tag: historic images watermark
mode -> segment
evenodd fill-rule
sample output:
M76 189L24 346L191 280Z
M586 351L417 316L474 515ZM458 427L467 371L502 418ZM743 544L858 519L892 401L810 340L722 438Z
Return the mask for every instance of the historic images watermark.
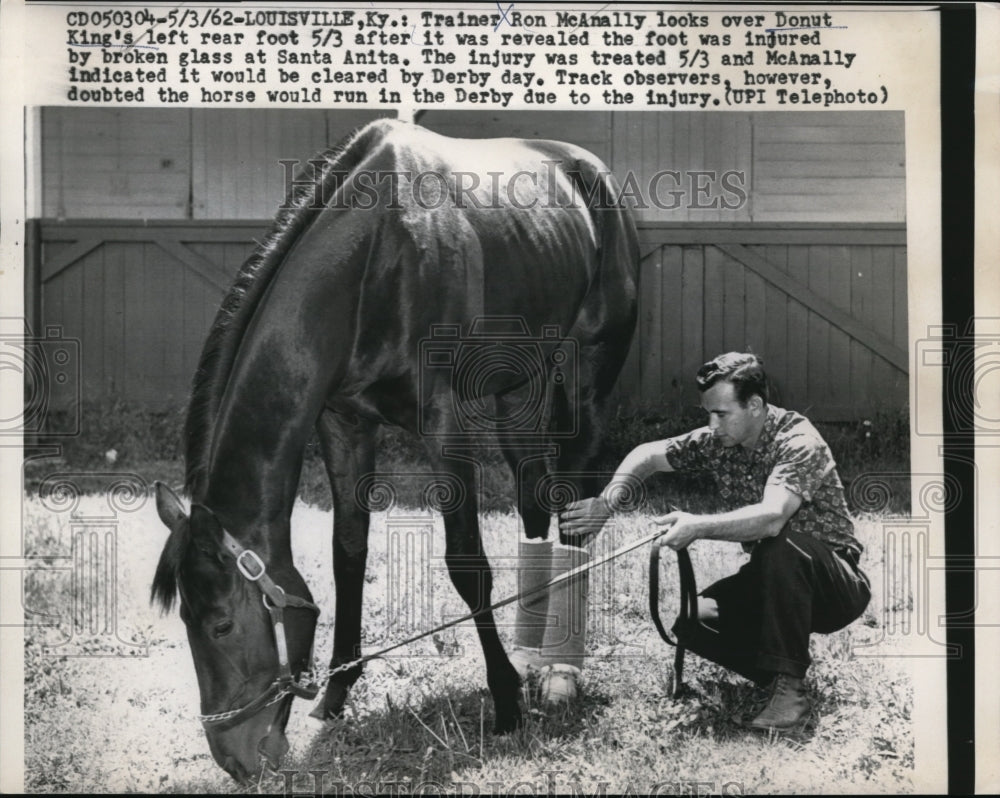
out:
M548 796L565 795L594 798L603 798L609 794L611 783L602 781L588 783L567 779L560 770L543 770L543 778L536 781L487 781L480 783L456 779L446 783L431 780L365 781L350 783L333 779L330 772L318 769L302 771L285 769L277 772L282 779L282 795L286 798L297 798L331 796L374 796L378 795L409 796L438 795L448 793L471 796L538 795ZM700 796L729 796L746 794L742 781L727 779L695 779L673 778L654 783L627 783L621 794Z
M603 172L587 188L581 172L570 169L563 171L563 160L543 160L546 170L490 171L485 172L425 170L421 171L360 169L348 172L342 170L331 160L317 158L303 162L297 159L281 160L287 197L292 197L298 189L308 191L310 207L367 210L382 207L388 210L401 210L410 206L431 211L447 207L477 210L511 210L595 209L625 206L634 209L731 211L743 208L748 200L747 174L739 170L689 170L661 169L648 176L638 176L630 170L622 174L613 193L605 191L606 185L613 185L611 172ZM294 202L287 201L282 207L293 207Z

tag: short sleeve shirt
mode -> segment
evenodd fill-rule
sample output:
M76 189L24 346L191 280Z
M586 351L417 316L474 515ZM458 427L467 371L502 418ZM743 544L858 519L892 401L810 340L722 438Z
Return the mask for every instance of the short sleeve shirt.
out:
M810 535L824 541L836 549L847 548L859 556L863 548L854 535L854 528L846 503L843 487L829 447L811 423L799 413L768 405L767 417L762 431L752 451L740 445L726 448L716 439L707 426L666 441L666 457L672 468L679 471L704 470L714 474L724 510L731 510L761 502L766 485L779 485L801 497L802 503L785 527L792 531Z

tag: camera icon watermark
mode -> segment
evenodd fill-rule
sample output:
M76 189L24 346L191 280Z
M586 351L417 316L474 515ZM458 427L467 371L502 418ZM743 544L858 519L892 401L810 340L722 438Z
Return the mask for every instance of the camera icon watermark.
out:
M945 412L950 412L955 429L954 434L1000 435L1000 317L979 317L972 319L961 333L954 324L929 327L927 337L916 342L913 372L917 385L914 402L916 432L920 435L942 435L941 421L936 412L937 398L929 402L921 388L931 373L940 373L943 379Z
M575 395L579 365L577 341L562 335L558 325L542 325L538 335L533 335L525 319L519 316L485 316L474 319L466 336L458 324L433 324L429 337L420 341L419 377L421 404L419 423L419 434L430 437L476 437L497 434L527 438L573 437L579 431L578 402ZM557 390L564 393L563 413L554 426L550 421ZM441 407L441 401L450 401L450 407ZM444 423L449 416L454 419L454 424Z
M23 406L18 414L0 416L0 436L42 435L49 436L76 436L80 431L81 373L81 345L79 340L65 336L60 326L46 326L42 336L33 336L23 319L5 318L0 320L0 372L6 372L3 377L22 380L23 388Z

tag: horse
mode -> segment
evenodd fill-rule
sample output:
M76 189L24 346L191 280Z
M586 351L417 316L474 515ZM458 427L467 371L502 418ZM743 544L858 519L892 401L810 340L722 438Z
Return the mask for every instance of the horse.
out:
M474 461L460 445L491 433L516 475L518 509L527 538L547 537L551 510L535 490L546 475L584 472L597 454L603 415L635 330L639 254L635 224L612 174L596 156L575 145L546 140L449 138L409 123L380 119L363 127L301 171L269 232L241 268L208 334L192 385L184 436L189 513L170 487L155 485L157 512L170 531L152 582L151 597L167 613L178 599L196 670L206 735L215 761L237 781L248 782L263 760L275 770L288 747L285 731L294 695L311 695L301 680L309 668L319 608L291 558L290 519L307 443L315 429L332 491L335 618L331 669L356 661L360 650L362 602L370 511L358 487L375 470L375 437L380 424L394 425L422 436L434 469L460 486L461 500L443 507L447 565L453 586L474 613L491 605L492 575L479 535ZM508 658L490 611L475 618L495 711L494 733L507 733L520 725L519 678ZM318 709L323 719L340 716L360 665L332 674Z

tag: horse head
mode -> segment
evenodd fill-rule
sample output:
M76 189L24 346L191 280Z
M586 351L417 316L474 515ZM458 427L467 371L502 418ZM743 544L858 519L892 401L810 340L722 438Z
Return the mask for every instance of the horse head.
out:
M195 502L187 515L177 495L159 481L155 486L158 515L170 531L155 574L150 597L168 612L177 597L193 657L201 699L202 719L213 757L235 780L245 783L258 771L261 758L276 770L288 748L285 731L294 695L308 695L309 689L297 680L309 667L318 611L304 581L291 562L268 562L236 541L210 509Z

